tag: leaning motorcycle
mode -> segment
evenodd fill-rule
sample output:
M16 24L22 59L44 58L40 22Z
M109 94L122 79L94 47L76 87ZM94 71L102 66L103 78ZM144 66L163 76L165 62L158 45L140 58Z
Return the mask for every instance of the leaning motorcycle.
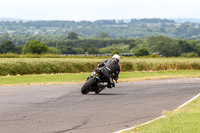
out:
M90 92L96 92L94 93L98 94L107 87L108 84L107 81L104 80L106 79L104 75L99 71L100 72L93 72L87 79L87 80L83 86L82 85L81 92L83 94L88 94ZM117 80L114 81L117 83Z

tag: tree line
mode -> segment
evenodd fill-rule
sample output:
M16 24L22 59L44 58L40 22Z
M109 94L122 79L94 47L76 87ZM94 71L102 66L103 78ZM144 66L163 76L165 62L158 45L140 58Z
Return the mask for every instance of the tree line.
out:
M8 21L0 21L0 34L8 33L14 35L43 35L54 36L65 35L71 32L75 32L82 35L87 36L99 36L103 31L109 34L111 38L137 38L155 36L162 35L167 36L172 38L187 39L200 39L200 23L191 23L187 22L183 23L177 23L173 20L163 19L131 19L129 20L99 20L91 22L92 21L82 21L78 22L74 21L31 21L25 22L21 21L17 22L13 21L12 22Z
M113 51L117 53L132 53L136 56L145 56L149 55L153 53L166 57L200 57L200 41L196 40L176 39L171 38L166 36L152 36L145 38L126 39L124 38L113 39L109 37L109 34L103 32L100 37L85 37L74 32L70 32L69 34L61 36L42 36L38 35L34 36L33 35L27 36L18 36L6 35L2 38L0 38L0 53L8 53L25 54L29 53L34 54L111 54ZM23 45L18 43L23 42Z

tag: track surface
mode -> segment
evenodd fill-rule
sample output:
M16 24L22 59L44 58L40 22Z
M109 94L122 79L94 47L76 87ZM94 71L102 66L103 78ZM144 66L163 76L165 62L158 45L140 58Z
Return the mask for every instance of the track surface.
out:
M109 133L145 122L160 116L163 110L173 110L200 92L199 84L200 82L200 78L190 78L186 79L174 79L158 80L134 82L117 83L116 88L104 90L100 95L94 95L94 93L90 93L89 95L81 95L80 90L82 84L49 85L35 85L13 86L0 86L0 133L75 133Z

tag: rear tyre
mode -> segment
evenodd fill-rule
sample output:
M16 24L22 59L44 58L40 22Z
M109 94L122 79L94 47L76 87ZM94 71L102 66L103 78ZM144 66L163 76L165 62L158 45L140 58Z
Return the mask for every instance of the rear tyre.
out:
M93 85L96 81L96 79L94 78L90 78L92 79L87 80L85 84L82 86L81 91L82 94L88 94L90 90L91 85Z

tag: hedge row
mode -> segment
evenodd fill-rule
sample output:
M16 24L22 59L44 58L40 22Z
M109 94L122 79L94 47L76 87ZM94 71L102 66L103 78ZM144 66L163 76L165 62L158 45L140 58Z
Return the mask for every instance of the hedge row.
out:
M48 73L46 74L57 73L72 73L87 72L91 72L98 66L96 65L104 60L100 59L87 59L83 60L75 59L26 59L22 60L12 59L10 60L6 59L4 60L0 60L0 74L1 76L10 75L14 75L21 74L19 75L34 74L41 74ZM200 70L200 61L191 61L190 59L186 60L178 61L171 61L167 60L162 62L158 60L150 61L152 60L135 60L131 59L133 60L122 61L120 62L121 70L124 71L150 71L171 70Z
M14 64L8 64L4 63L0 64L0 74L1 76L10 75L14 75L21 74L19 75L34 74L41 74L48 73L46 74L57 73L74 73L85 72L89 72L95 69L97 64L95 63L84 62L78 63L60 62L46 62L36 63L22 62L18 62Z
M101 54L97 55L87 54L74 55L70 54L66 55L62 54L64 55L49 54L41 54L43 55L35 54L14 54L11 53L7 54L0 54L0 58L103 58L101 57L107 58L110 56L106 55L99 55Z
M123 62L121 65L123 71L161 71L165 70L163 71L172 70L200 70L200 62L195 62L197 63L193 62L151 62L142 61L138 62Z

